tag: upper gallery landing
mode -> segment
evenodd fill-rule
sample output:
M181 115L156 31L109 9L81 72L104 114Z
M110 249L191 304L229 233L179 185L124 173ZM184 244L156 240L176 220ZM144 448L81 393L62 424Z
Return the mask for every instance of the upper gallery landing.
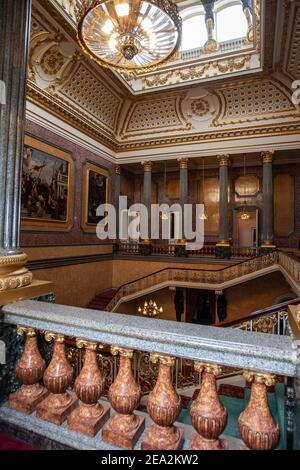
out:
M143 72L114 72L121 82L134 94L144 93L156 89L170 89L187 85L208 82L225 77L234 77L262 71L265 32L270 26L270 18L276 16L269 6L267 12L268 24L265 23L266 10L264 0L217 0L210 2L191 0L176 1L182 22L182 36L180 49L171 60L164 63L155 70ZM81 5L84 0L51 0L68 22L71 28L76 29L75 9ZM207 20L211 14L214 22L210 24Z

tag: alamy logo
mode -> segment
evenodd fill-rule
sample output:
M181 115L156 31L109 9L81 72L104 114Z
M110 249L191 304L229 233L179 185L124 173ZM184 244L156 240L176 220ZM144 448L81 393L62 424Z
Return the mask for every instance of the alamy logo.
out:
M0 105L5 105L6 103L6 86L4 81L0 80Z
M293 94L292 95L292 101L294 105L300 105L300 80L297 80L292 83L292 90L295 90Z
M0 340L0 364L6 364L6 346L4 342L5 341Z

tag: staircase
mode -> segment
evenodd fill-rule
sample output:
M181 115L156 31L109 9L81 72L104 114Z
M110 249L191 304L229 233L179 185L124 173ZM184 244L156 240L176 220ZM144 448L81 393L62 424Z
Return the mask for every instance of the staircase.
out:
M116 289L106 289L95 296L91 302L87 305L87 308L90 309L104 311L109 303L112 299L116 293Z

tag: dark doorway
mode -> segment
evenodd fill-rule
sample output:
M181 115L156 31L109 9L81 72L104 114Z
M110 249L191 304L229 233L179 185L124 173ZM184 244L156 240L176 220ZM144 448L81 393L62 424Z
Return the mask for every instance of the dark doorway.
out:
M192 289L187 289L186 294L186 322L200 324L205 325L209 325L215 322L215 308L216 310L215 292L213 291Z

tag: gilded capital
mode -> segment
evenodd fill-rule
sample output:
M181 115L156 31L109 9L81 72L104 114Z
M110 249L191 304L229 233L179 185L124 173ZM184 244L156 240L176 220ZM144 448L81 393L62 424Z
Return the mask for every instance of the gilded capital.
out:
M230 158L231 157L227 154L223 154L225 155L221 155L217 156L218 162L219 162L219 166L229 166Z
M115 168L115 173L116 175L120 175L121 173L121 169L120 165L116 165Z
M261 153L261 156L263 163L271 163L273 162L274 152L275 151L266 151Z
M200 361L195 361L194 363L194 367L196 371L200 373L203 371L212 374L216 377L220 375L222 373L222 369L219 365L215 364L208 363L204 363Z
M159 363L164 364L170 366L174 366L175 364L175 357L165 355L157 353L151 353L150 356L150 360L152 363L156 363L161 362Z
M103 345L99 344L99 346L97 342L77 338L79 339L76 339L76 344L77 348L81 349L83 348L96 351L98 347L101 349L103 348Z
M33 337L37 336L36 335L36 330L34 328L22 326L18 326L17 329L17 334L21 336L21 335L26 334L26 336Z
M123 348L118 346L111 346L111 352L113 356L117 356L118 355L131 358L133 357L133 353L134 351L130 349Z
M180 169L186 169L188 168L188 164L189 160L188 158L178 158L177 160L179 163Z
M152 170L153 163L150 161L145 161L141 162L141 163L144 169L144 172L151 172Z
M264 384L267 386L271 386L275 385L276 380L276 376L272 374L267 373L263 373L251 371L245 371L244 370L243 375L247 382L252 382Z
M64 335L47 331L45 333L45 339L48 343L49 342L53 340L56 342L60 343L64 343Z

